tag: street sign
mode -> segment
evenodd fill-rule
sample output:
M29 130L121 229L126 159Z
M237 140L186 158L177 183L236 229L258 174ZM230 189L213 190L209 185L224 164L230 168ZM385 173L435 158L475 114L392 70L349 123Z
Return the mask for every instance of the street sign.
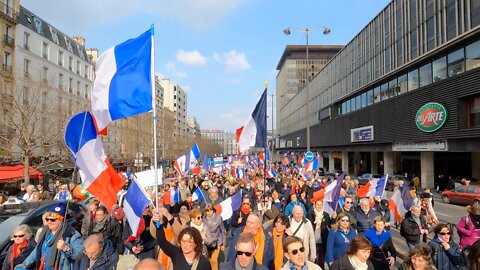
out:
M310 162L313 161L314 157L314 154L310 151L308 151L305 155L306 160Z

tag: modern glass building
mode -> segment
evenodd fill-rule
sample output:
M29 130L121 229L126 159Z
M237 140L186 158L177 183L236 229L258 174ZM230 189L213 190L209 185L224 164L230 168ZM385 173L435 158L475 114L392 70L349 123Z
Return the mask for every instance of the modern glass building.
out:
M279 151L306 149L306 95L310 97L311 148L323 154L325 167L343 169L353 175L363 172L384 173L420 173L423 185L432 186L436 175L441 174L480 178L480 166L473 166L480 162L480 110L480 0L393 0L327 64L308 84L283 107L278 115Z

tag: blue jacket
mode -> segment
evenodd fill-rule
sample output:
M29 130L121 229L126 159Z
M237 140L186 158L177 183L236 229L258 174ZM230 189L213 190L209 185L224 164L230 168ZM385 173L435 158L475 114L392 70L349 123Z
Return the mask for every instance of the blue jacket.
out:
M449 241L450 248L447 250L444 249L440 239L436 235L428 244L431 250L432 254L432 258L433 262L438 269L443 269L456 270L463 262L463 256L461 252L458 244L453 241Z
M305 207L304 204L299 201L294 202L296 203L292 202L288 203L288 204L285 209L285 215L290 216L291 216L294 206L298 206L297 205L301 206L304 212L304 217L306 217L306 214L307 212Z
M337 229L338 230L331 229L328 236L327 243L327 249L325 261L328 263L332 263L334 260L338 259L341 254L345 253L352 239L356 236L356 232L351 227L346 235L341 228Z
M119 256L116 250L108 239L106 239L103 246L102 253L92 267L90 267L90 260L87 255L83 254L76 260L75 270L84 270L88 269L93 270L115 270L117 267Z

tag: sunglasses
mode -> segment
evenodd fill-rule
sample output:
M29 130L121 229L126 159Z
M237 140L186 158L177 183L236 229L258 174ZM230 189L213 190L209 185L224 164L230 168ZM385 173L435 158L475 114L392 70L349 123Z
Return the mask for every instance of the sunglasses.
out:
M441 232L438 234L443 235L449 235L452 233L450 232Z
M345 202L345 204L352 204L354 202L351 202L347 201L349 202Z
M348 222L351 220L347 219L340 219L341 222Z
M243 203L243 205L250 205L250 203Z
M13 235L13 238L21 238L25 236L25 234L21 234L23 235Z
M58 219L52 218L46 218L45 220L48 222L54 222Z
M304 253L305 249L304 247L300 247L299 249L294 249L290 252L294 255L297 255L298 253L299 252Z
M244 255L248 257L251 257L253 254L253 252L252 252L236 251L236 255L239 256Z
M200 216L199 216L194 219L200 220L203 218Z

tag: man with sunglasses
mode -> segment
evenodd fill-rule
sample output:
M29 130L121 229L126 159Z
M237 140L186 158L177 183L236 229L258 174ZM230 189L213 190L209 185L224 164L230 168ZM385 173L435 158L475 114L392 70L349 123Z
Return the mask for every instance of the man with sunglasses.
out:
M248 232L243 232L238 238L238 240L235 246L235 259L232 260L221 265L220 270L241 270L245 269L260 270L268 270L263 266L258 264L255 259L256 247L254 240L254 236Z
M348 196L346 196L344 200L344 204L343 207L338 207L336 212L333 212L331 218L332 216L332 221L334 221L338 214L342 213L346 214L349 218L351 227L355 229L357 228L357 221L355 217L354 201L352 197Z
M289 270L293 269L298 270L302 270L306 269L311 270L322 270L322 268L314 263L306 260L305 248L303 245L303 241L299 237L293 236L288 236L283 243L284 255L288 260L284 266L283 266L282 270Z

